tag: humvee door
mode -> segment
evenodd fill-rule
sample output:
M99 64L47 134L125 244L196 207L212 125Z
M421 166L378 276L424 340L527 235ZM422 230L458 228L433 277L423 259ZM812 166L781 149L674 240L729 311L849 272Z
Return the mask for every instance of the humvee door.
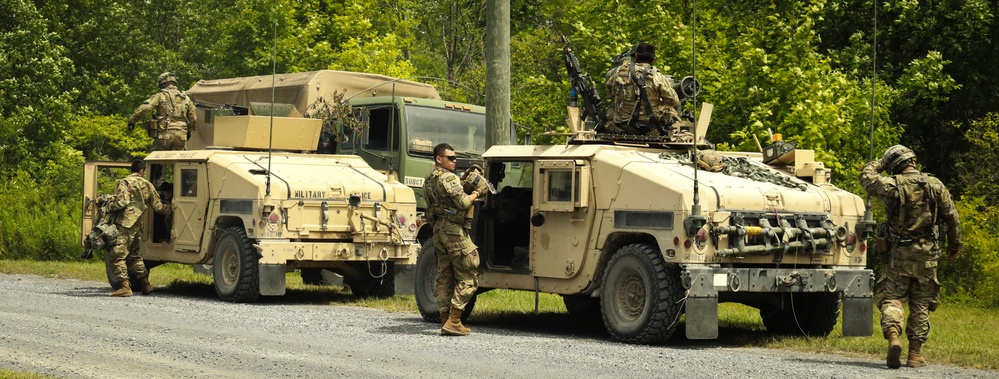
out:
M81 234L81 246L93 227L98 217L98 209L96 202L98 194L115 195L117 180L129 175L131 164L126 162L85 162L83 173L83 187L81 199L82 211Z

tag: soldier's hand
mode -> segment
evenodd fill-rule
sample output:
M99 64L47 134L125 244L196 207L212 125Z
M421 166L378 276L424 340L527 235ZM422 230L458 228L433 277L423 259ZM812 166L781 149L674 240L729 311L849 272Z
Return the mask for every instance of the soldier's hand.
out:
M129 121L127 125L128 131L130 131L131 132L134 128L136 124L135 122Z
M187 138L187 140L190 140L192 133L193 132L189 129L188 128L186 132Z

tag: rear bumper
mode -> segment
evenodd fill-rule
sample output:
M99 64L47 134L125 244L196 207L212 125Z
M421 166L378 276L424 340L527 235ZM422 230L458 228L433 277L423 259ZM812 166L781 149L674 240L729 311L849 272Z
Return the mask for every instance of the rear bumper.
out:
M402 245L382 243L357 244L349 242L294 242L286 240L261 240L254 246L261 256L260 264L285 264L290 261L340 262L351 261L392 261L404 264L415 264L419 246L414 242Z
M717 308L719 293L726 293L733 296L741 292L766 293L792 292L803 293L842 293L843 336L870 336L873 332L872 327L873 307L872 296L875 279L872 270L861 268L821 268L817 269L783 268L743 268L723 267L715 265L684 266L681 275L684 288L688 290L686 303L687 337L694 339L708 339L717 337Z

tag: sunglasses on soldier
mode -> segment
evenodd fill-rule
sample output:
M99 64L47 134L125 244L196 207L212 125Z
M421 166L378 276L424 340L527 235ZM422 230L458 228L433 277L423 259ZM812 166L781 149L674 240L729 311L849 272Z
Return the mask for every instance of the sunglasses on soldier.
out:
M442 156L452 162L455 162L457 158L455 155L444 155L446 156Z

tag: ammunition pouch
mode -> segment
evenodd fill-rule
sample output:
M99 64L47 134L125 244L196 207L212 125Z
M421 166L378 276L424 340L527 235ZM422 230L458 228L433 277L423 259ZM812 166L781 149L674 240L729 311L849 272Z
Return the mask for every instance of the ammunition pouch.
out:
M161 121L166 119L158 119L154 118L146 123L146 127L147 135L151 138L156 138L159 127Z

